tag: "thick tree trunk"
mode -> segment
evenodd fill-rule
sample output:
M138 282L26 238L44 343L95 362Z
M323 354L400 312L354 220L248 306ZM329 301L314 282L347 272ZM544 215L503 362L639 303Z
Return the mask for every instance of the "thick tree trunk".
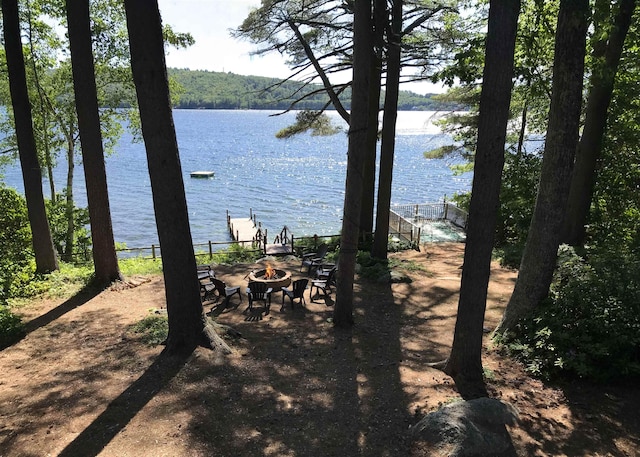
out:
M443 370L452 377L461 396L466 399L487 396L483 375L481 355L484 318L496 219L498 211L502 169L504 162L504 150L512 84L515 41L520 2L511 0L491 0L490 6L481 97L479 106L478 137L468 223L466 244L457 317L451 354Z
M103 150L91 38L89 1L66 0L70 46L78 123L82 148L83 162L91 227L94 266L96 283L103 286L122 278L119 270L113 235Z
M169 333L165 350L167 353L191 351L198 345L212 348L219 347L219 338L207 323L201 304L195 259L189 223L182 172L172 114L164 52L161 20L157 1L141 2L137 0L125 0L125 6L130 44L132 69L140 112L142 131L146 149L158 233L162 255L169 326Z
M383 66L384 31L388 21L388 13L386 0L375 0L373 7L373 24L371 57L370 61L369 94L369 118L367 138L367 152L363 170L363 186L360 215L360 232L363 238L370 238L374 225L375 189L379 111L381 92L381 82Z
M389 227L389 218L392 188L392 181L395 146L397 111L401 65L402 0L395 0L392 9L392 26L388 46L387 73L383 120L379 174L375 232L372 254L374 258L387 259Z
M369 115L366 150L366 155L363 166L363 185L360 214L360 225L359 230L362 237L370 237L373 230L374 218L375 182L376 165L378 134L378 122L380 94L381 71L380 67L381 63L378 58L372 55L371 69L369 89Z
M58 262L46 214L42 185L41 169L38 160L32 122L31 107L28 95L26 76L19 24L18 4L17 0L2 0L2 7L6 58L11 96L16 127L16 133L30 224L32 232L33 244L36 263L36 268L39 273L46 273L58 269Z
M589 7L587 0L561 0L556 36L552 95L545 148L538 193L529 232L514 291L496 332L504 333L514 328L518 321L530 312L547 296L555 267L577 143L582 95L585 49L585 40Z
M591 73L591 84L587 101L584 127L577 149L575 162L567 206L563 240L570 245L578 246L584 243L595 181L597 164L601 154L602 143L606 128L609 107L613 93L615 77L627 34L635 7L636 0L621 0L602 55L594 55L595 70Z
M348 154L347 169L339 261L339 274L337 279L336 300L334 311L334 325L341 327L349 327L353 325L353 288L358 240L363 179L363 165L367 151L367 137L368 123L370 62L372 50L371 41L371 0L355 0L354 13L354 52L351 114L348 138Z

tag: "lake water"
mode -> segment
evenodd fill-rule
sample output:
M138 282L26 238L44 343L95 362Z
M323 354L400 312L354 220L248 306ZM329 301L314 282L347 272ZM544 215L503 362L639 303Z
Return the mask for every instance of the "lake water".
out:
M174 110L174 117L194 243L229 240L226 224L226 210L234 217L248 217L250 208L268 232L270 241L286 224L294 236L338 234L341 227L347 157L347 135L343 133L328 137L314 137L307 134L285 140L275 139L275 133L293 122L295 113L272 117L273 111ZM434 112L400 112L398 122L392 193L392 203L421 203L441 201L446 196L471 189L471 173L455 177L449 167L451 160L425 159L422 152L445 144L448 140L430 121ZM131 248L147 247L158 242L144 144L131 142L131 135L125 134L118 143L115 154L107 157L106 162L111 209L115 239ZM3 170L5 184L23 191L23 186L18 165ZM76 174L75 196L78 206L87 206L83 171L78 166ZM213 179L190 179L190 172L197 170L215 171ZM61 189L66 166L63 162L57 171L57 188ZM339 117L332 113L335 122L340 123ZM44 192L49 191L45 181Z

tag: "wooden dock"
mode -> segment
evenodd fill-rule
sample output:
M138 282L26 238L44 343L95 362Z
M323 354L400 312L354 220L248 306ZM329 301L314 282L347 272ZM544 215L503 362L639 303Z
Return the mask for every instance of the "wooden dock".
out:
M231 218L229 211L227 211L227 223L230 234L233 240L239 242L253 242L257 241L258 228L255 216L250 209L250 214L248 218Z
M233 240L240 243L251 243L256 245L263 250L265 255L272 255L276 256L293 254L293 239L289 245L286 240L280 239L280 236L276 237L273 244L269 244L267 238L267 229L262 227L261 223L257 222L256 216L250 208L249 218L232 218L227 209L227 223L230 234ZM286 234L286 226L283 230Z

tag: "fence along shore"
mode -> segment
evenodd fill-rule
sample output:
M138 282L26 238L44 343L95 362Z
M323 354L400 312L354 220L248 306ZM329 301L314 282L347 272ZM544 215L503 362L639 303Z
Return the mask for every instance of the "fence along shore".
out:
M273 243L268 243L268 232L257 219L257 217L250 207L249 217L232 218L228 209L226 213L228 229L231 240L223 241L210 241L193 244L197 256L207 256L211 259L215 252L233 244L248 246L261 251L266 255L290 255L296 253L295 244L295 238L286 225L274 238ZM426 225L431 221L445 221L462 231L466 230L467 213L445 199L443 202L433 203L392 205L390 211L389 236L394 236L406 242L419 249L419 243L423 241ZM156 243L148 247L126 248L119 248L115 250L119 253L124 253L124 257L137 251L138 255L149 252L148 258L154 259L161 258L160 246ZM306 239L330 238L340 235L314 235L298 237L297 240ZM203 248L199 252L196 248Z

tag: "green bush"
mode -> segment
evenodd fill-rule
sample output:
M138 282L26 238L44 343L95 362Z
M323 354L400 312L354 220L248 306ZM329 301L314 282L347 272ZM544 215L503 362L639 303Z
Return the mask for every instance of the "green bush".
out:
M561 247L559 265L549 297L505 342L508 349L525 363L529 371L545 378L560 376L574 376L600 381L626 377L633 378L640 376L640 265L637 254L632 253L606 252L591 256L588 264L569 247Z
M496 249L502 265L513 268L519 267L535 205L541 161L541 154L524 154L520 156L512 154L506 154L501 186L500 201L496 223L495 240ZM458 207L468 211L470 202L470 193L455 194L452 198Z
M33 256L31 243L32 237L28 219L26 203L23 197L13 189L0 186L0 254L0 301L6 300L32 278L36 267L32 265Z
M168 320L166 316L155 315L146 317L131 327L131 329L134 333L139 334L142 341L144 343L151 346L156 346L162 344L166 341L168 334Z
M8 307L0 303L0 349L3 349L13 344L25 335L25 328L20 317L12 313Z
M253 262L261 257L262 252L251 247L245 247L237 243L229 245L229 248L224 250L215 252L212 259L214 263L224 264L225 263L229 264Z
M388 260L378 259L372 257L370 251L358 251L356 260L361 268L359 275L364 278L376 280L385 274L389 274L390 269Z

